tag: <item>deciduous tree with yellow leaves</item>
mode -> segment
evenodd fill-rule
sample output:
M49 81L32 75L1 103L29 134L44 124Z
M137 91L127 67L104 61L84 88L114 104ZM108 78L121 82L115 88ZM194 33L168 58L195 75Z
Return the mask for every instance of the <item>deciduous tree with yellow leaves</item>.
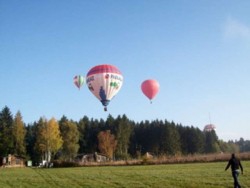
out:
M25 139L26 131L22 118L21 113L22 112L18 111L15 116L14 120L13 129L14 147L14 153L20 156L25 156L26 152L26 148Z
M48 122L45 118L40 118L37 129L37 138L35 146L37 151L41 154L42 154L42 159L48 161L46 162L50 162L52 160L51 159L62 146L63 142L62 138L60 134L59 126L57 121L55 118L51 118Z

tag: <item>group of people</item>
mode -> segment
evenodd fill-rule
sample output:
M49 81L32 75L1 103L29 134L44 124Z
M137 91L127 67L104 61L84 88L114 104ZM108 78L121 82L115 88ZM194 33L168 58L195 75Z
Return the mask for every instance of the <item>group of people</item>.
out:
M236 158L235 154L232 154L232 155L229 161L228 162L227 167L226 165L225 172L231 165L232 176L234 180L234 188L241 188L241 186L239 182L238 177L240 173L240 170L243 175L243 168L239 159L237 158Z

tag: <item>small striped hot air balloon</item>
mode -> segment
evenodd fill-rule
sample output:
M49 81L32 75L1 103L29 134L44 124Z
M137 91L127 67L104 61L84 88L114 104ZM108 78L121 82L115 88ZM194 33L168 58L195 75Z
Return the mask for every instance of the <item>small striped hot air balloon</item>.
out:
M76 85L76 86L80 91L80 89L85 82L85 78L84 77L80 75L76 75L73 80L75 85Z

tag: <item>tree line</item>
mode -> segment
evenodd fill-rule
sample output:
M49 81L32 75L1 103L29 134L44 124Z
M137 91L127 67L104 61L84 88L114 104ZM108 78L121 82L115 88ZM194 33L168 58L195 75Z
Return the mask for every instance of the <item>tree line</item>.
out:
M135 122L131 120L125 115L120 115L115 118L108 114L107 120L101 119L95 119L84 116L79 121L69 120L66 116L62 116L60 120L56 120L55 118L47 119L43 117L33 123L26 125L23 121L20 110L13 116L9 108L6 105L0 112L0 156L4 157L10 154L14 154L20 156L38 163L42 160L50 161L55 159L65 161L73 161L77 155L82 154L98 152L106 155L111 159L117 160L122 159L139 158L148 151L156 156L166 155L173 156L178 155L201 154L221 152L229 152L250 151L250 141L246 140L242 138L238 141L233 141L225 142L219 139L215 131L205 132L193 126L185 126L164 120L159 120Z

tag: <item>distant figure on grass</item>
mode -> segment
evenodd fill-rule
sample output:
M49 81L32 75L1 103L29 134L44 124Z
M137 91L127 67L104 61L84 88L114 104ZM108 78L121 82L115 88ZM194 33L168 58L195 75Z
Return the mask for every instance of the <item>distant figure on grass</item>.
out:
M240 171L241 168L241 172L243 175L243 168L241 164L240 160L235 157L235 154L232 154L231 158L228 162L227 167L226 165L225 172L231 165L232 174L234 181L234 188L241 188L240 184L239 183L238 178Z

